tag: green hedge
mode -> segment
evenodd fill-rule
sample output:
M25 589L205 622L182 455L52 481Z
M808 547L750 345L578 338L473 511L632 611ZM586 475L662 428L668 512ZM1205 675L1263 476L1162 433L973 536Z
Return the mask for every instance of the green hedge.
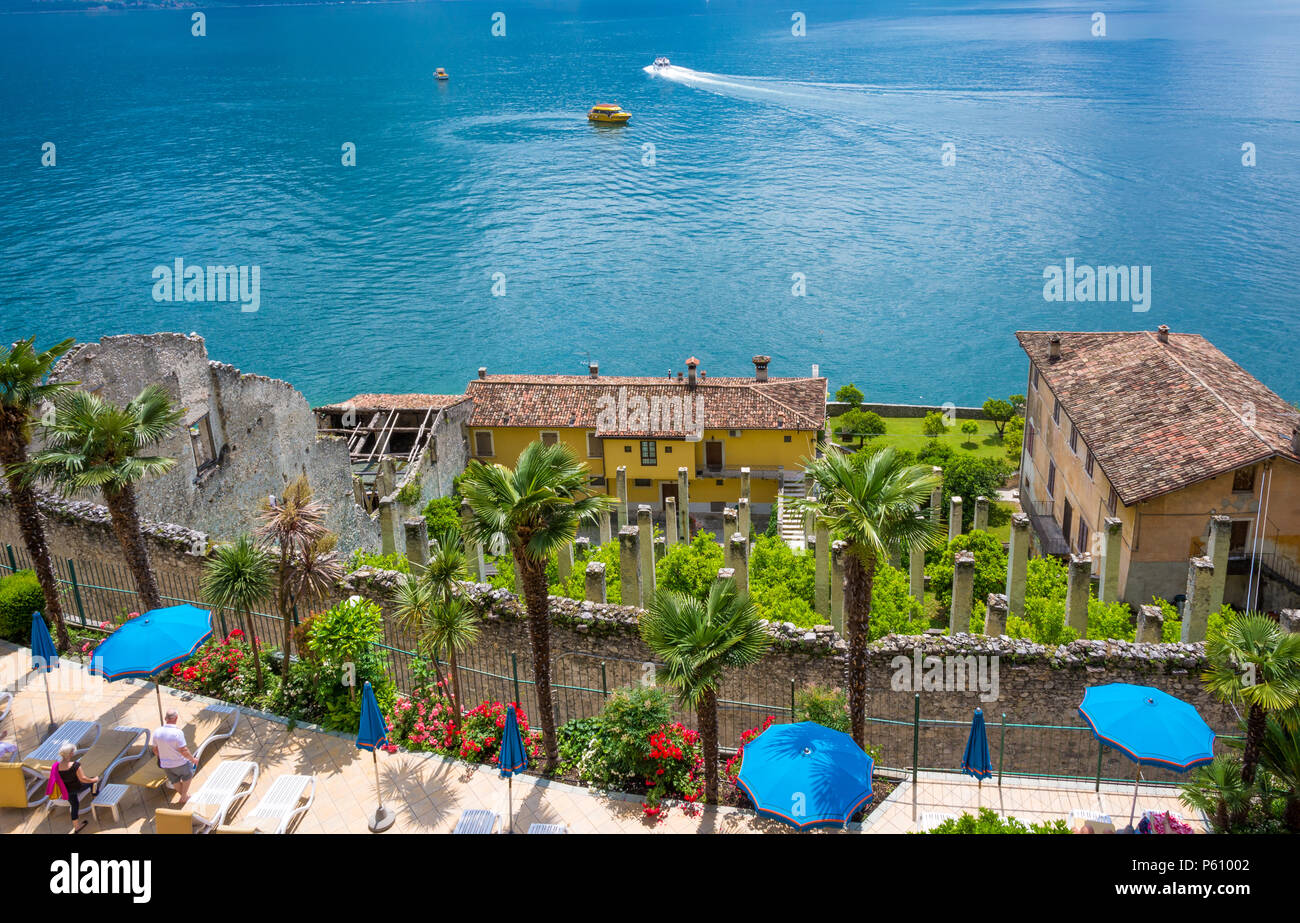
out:
M26 645L30 643L32 613L45 609L43 592L34 571L20 571L0 579L0 639Z

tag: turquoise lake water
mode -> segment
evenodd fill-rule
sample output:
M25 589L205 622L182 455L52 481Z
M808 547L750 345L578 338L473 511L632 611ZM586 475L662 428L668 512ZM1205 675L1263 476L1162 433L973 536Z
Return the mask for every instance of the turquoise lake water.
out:
M1300 13L1292 2L1132 3L1107 15L1105 37L1091 35L1093 3L794 3L806 17L806 35L792 36L791 5L770 2L470 3L205 8L207 36L192 37L190 11L0 14L0 336L81 337L166 330L204 334L213 358L290 381L315 403L364 391L460 391L477 370L581 373L592 359L607 373L663 374L694 353L710 374L749 374L754 353L773 355L772 375L805 374L815 362L836 386L852 379L874 400L968 402L1024 389L1025 363L1014 330L1171 328L1202 333L1290 401L1300 396ZM153 271L176 260L260 268L260 306L254 313L235 303L155 301ZM1149 311L1121 302L1046 302L1043 270L1065 263L1151 267ZM626 128L590 127L584 113L595 102L617 102L634 114ZM643 69L659 54L672 58L674 70L654 77ZM56 166L41 166L42 143L55 143ZM343 143L356 144L356 167L341 165ZM505 12L505 36L492 36L493 12ZM1255 145L1256 166L1243 166L1243 143Z

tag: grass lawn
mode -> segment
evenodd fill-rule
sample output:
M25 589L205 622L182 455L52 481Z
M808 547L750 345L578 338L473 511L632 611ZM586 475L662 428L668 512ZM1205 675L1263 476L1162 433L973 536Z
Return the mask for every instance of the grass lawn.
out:
M1005 446L997 436L994 424L986 420L976 420L980 431L973 435L962 434L960 427L964 420L960 420L944 435L932 438L922 433L923 417L886 417L886 433L869 441L868 445L889 445L917 452L936 440L946 443L953 451L965 451L977 455L1005 460ZM835 426L835 417L828 420L828 426L833 430ZM844 444L838 436L834 436L836 443ZM856 446L856 438L851 444Z

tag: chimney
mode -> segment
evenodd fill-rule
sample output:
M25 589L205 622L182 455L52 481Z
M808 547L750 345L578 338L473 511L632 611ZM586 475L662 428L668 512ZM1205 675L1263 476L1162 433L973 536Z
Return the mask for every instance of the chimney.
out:
M771 360L769 356L761 355L753 357L752 361L756 369L756 381L760 382L764 382L768 380L768 366Z
M686 364L688 375L687 385L692 388L696 385L696 370L699 364L699 360L692 356L686 360Z
M598 364L594 362L589 362L589 376L592 378L598 378L599 369Z
M487 371L486 367L478 367L478 378L481 380L486 378Z
M680 370L676 374L678 383L681 383L683 380L683 374Z
M1053 361L1061 359L1061 340L1059 334L1050 334L1049 341L1049 359Z
M1169 331L1170 329L1168 325L1162 324L1157 329L1157 338L1159 342L1167 344L1169 341Z

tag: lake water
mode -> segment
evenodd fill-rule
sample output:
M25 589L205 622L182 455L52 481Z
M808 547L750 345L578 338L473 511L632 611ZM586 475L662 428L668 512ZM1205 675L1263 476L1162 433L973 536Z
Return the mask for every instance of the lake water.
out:
M788 2L524 3L489 2L206 8L206 37L192 37L190 11L0 14L0 336L80 337L165 330L202 333L214 358L292 382L314 403L367 391L460 391L477 370L582 373L589 359L611 374L664 374L694 353L710 374L750 374L752 354L773 355L772 375L805 374L815 362L836 386L852 379L874 400L971 403L1024 388L1025 364L1014 330L1171 328L1201 333L1289 400L1300 400L1300 15L1292 2L1134 3L1108 14L1105 37L1091 35L1093 3L800 3L807 34L795 36ZM230 302L157 301L152 272L175 261L258 267L261 299L255 313ZM1043 272L1065 263L1150 267L1149 311L1127 302L1046 302ZM593 128L584 113L595 102L617 102L634 114L625 128ZM644 69L659 54L675 65L656 77ZM43 143L55 143L56 166L41 166ZM342 166L344 143L356 144L356 167ZM493 36L493 12L505 12L505 36ZM1256 166L1243 166L1243 143L1254 144Z

